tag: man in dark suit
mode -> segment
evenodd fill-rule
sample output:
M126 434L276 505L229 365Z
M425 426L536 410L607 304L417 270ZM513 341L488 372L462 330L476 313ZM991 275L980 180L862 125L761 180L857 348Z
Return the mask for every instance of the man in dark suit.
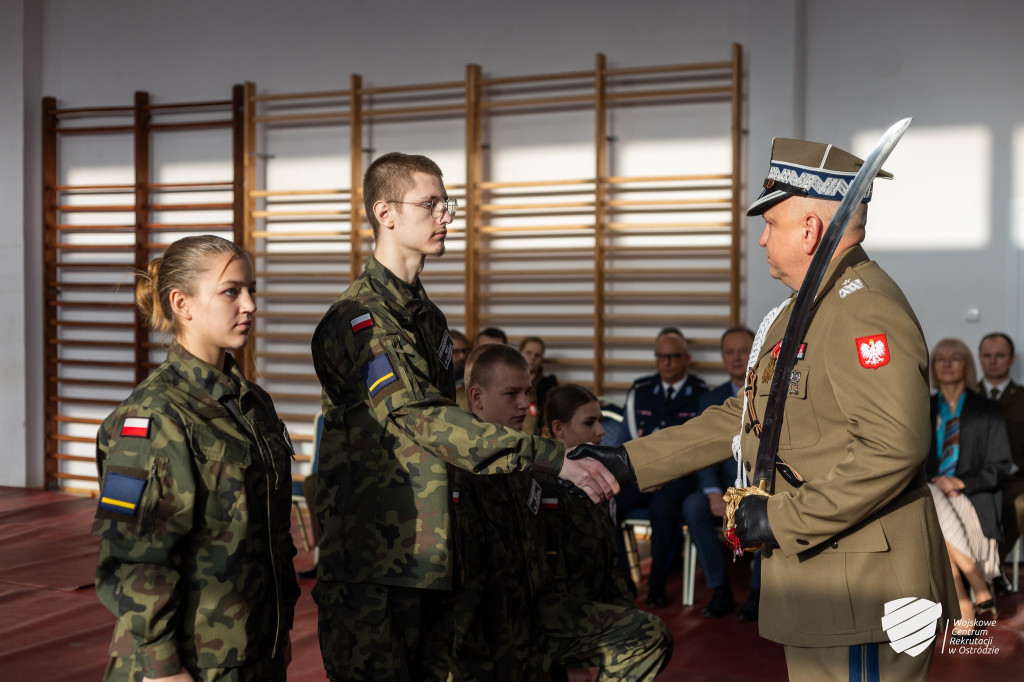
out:
M1011 549L1024 528L1024 388L1009 377L1015 358L1014 342L1007 334L995 332L984 336L979 345L979 358L984 377L979 386L979 391L1000 404L1006 424L1015 469L1003 483L1003 531L1004 539L1000 547L1000 556L1004 558ZM1011 588L1005 577L999 576L995 586L997 592L1008 592Z
M684 502L684 514L693 529L695 520L700 519L701 523L696 526L702 528L710 524L719 525L726 510L722 492L734 483L737 474L735 461L727 460L698 472L704 482L702 490L689 495ZM742 391L754 335L750 329L742 326L728 328L723 334L720 346L724 367L730 379L702 396L700 400L700 412L714 405L720 405ZM755 552L751 558L751 593L736 615L741 622L757 622L759 613L761 552ZM724 577L724 565L723 550L719 547L717 552L706 552L699 555L705 575L720 573ZM712 610L717 606L713 601L705 611Z
M699 413L699 397L707 391L706 383L697 376L688 373L691 358L685 338L677 328L661 329L656 338L655 349L657 373L636 379L627 396L624 412L630 440L649 434L666 427L682 424ZM683 503L688 494L699 488L696 476L689 476L666 484L651 491L641 493L636 485L625 485L616 499L616 517L621 520L632 510L647 507L651 526L651 567L648 579L647 607L661 608L669 604L665 586L669 565L678 548ZM625 549L619 547L620 566L628 577L628 567L624 565ZM698 555L703 552L697 544Z

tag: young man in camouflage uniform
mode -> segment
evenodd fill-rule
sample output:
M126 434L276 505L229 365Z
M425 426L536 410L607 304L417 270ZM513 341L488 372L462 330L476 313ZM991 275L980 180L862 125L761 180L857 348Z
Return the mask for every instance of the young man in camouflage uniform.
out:
M319 473L317 509L323 533L315 597L320 608L320 645L330 679L431 680L447 677L452 631L452 592L456 560L452 547L449 465L482 473L510 472L533 466L574 481L597 502L611 496L619 487L604 468L590 459L581 467L565 460L560 444L480 421L456 406L451 342L445 317L428 298L418 277L427 255L443 255L445 236L457 203L447 197L437 165L425 157L391 153L372 162L364 179L364 205L376 239L375 251L363 274L341 295L319 324L312 342L314 364L323 389L324 428Z
M672 648L671 634L660 618L637 609L630 599L618 604L598 603L568 587L570 573L587 571L583 566L565 566L562 542L583 541L579 536L556 536L554 518L559 486L553 476L539 472L518 472L505 476L483 477L453 469L451 481L458 544L464 558L463 585L456 604L456 641L451 680L540 680L551 669L599 667L607 680L652 680L668 661ZM525 358L513 348L502 344L488 344L474 349L467 362L467 393L474 412L480 419L520 430L528 413L531 378Z

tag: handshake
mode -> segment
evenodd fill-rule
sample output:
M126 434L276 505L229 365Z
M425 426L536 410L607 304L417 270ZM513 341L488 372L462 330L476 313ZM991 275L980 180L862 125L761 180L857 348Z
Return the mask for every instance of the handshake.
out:
M602 482L608 483L607 478L601 479L609 473L617 484L637 483L636 475L625 448L621 446L606 446L583 443L567 453L565 465L559 475L559 484L581 498L589 498L597 504L618 492L617 487L600 488ZM763 544L778 545L770 525L767 512L768 497L761 495L749 495L737 500L729 517L733 524L730 529L733 539L730 546L734 549L756 547ZM598 467L589 471L597 483L573 477L572 463L582 464L588 458L603 466L604 472Z
M591 499L595 504L609 499L617 493L621 484L636 483L636 476L624 446L605 446L585 443L568 452L562 469L559 473L559 483L575 495Z

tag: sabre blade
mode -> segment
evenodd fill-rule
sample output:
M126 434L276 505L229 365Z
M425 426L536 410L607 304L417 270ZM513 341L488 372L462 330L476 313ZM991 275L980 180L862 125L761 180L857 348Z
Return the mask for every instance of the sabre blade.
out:
M781 387L788 384L795 363L799 342L807 328L813 303L825 272L853 213L869 190L876 175L911 123L912 116L894 123L882 136L866 159L855 177L824 234L798 292L782 343L771 382L751 485L771 489L771 482L780 435L783 411L788 392Z

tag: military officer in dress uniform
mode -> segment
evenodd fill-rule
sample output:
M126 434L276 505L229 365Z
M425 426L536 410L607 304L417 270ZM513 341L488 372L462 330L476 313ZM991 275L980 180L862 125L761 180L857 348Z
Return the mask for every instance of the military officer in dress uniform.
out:
M762 636L784 645L791 680L878 679L925 680L934 648L929 622L959 617L949 564L932 500L921 475L931 439L929 417L928 352L920 325L898 285L862 250L867 214L866 199L854 214L825 273L789 382L778 455L791 470L775 465L771 497L752 495L743 499L736 514L736 533L746 548L764 541L759 629ZM765 248L770 274L795 290L800 287L825 230L862 161L834 146L806 141L775 139L766 189L751 205L747 215L763 215L766 225L758 244ZM751 475L758 446L758 416L764 414L778 350L790 316L792 297L763 322L751 358L745 397L732 398L684 424L624 444L641 488L662 484L729 457L731 442L738 430L744 470ZM888 643L895 623L920 606L919 621L927 640L902 653ZM572 455L601 455L593 446L581 446ZM610 466L623 453L604 452Z
M418 277L427 256L444 254L446 231L457 205L446 193L438 166L427 157L393 153L378 158L368 167L363 185L364 205L376 239L375 250L364 271L329 309L314 333L311 352L322 391L324 420L316 506L322 530L315 597L319 608L319 638L326 669L330 680L442 680L447 678L452 631L452 596L455 556L451 531L451 498L448 486L449 465L484 473L503 473L533 467L575 482L597 503L619 491L615 479L592 459L577 469L558 443L478 420L456 405L452 344L445 315L429 300Z
M1010 370L1016 358L1013 340L1005 333L995 332L982 337L979 347L979 357L984 376L978 388L980 393L999 403L1002 409L1010 442L1012 459L1017 469L1003 483L1003 522L1004 540L1000 548L1000 557L1004 557L1012 548L1024 529L1024 387L1010 379ZM996 577L995 589L1002 594L1012 589L1004 575Z

